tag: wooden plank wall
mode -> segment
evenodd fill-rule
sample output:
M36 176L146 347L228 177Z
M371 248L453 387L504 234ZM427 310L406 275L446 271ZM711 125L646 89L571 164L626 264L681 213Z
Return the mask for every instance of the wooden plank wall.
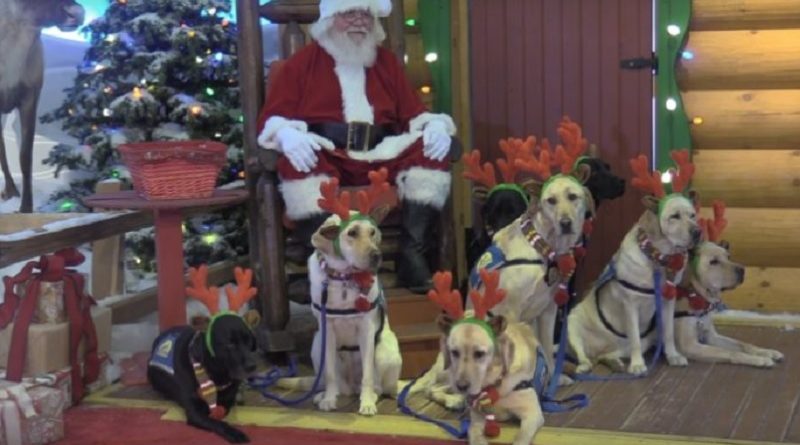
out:
M692 20L686 49L694 56L680 61L677 71L689 119L701 118L703 123L692 125L692 132L697 170L694 184L707 207L716 198L728 204L728 228L722 237L731 243L733 259L747 265L745 284L727 295L726 300L730 306L739 309L800 312L800 304L793 281L800 271L800 233L797 229L800 216L800 62L800 2L792 0L694 0Z
M600 157L610 163L614 172L626 178L630 177L627 161L637 154L651 154L652 114L651 110L652 80L649 70L629 71L618 68L621 59L650 55L652 38L651 1L632 0L472 0L470 4L471 84L473 146L483 151L483 158L493 159L498 155L497 140L504 137L534 135L555 139L555 128L562 115L568 115L581 124L589 141L598 145ZM638 218L641 211L639 194L629 190L624 197L601 206L582 283L594 279L617 248L626 232Z

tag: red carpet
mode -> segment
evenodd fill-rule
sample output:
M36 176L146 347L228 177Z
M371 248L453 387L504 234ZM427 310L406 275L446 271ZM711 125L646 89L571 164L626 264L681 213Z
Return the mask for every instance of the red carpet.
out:
M156 410L82 406L69 410L65 415L65 439L54 444L61 445L127 445L131 444L166 445L187 444L210 445L223 445L229 443L214 434L202 431L178 422L159 420L163 412ZM452 445L458 442L424 439L416 439L385 436L346 434L287 428L242 427L241 429L249 436L252 444L279 445L363 444L400 445ZM380 417L374 420L380 423Z

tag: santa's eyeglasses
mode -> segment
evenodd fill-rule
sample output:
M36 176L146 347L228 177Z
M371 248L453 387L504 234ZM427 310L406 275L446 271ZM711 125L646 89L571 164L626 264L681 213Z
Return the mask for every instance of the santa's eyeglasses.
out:
M369 10L365 9L352 9L350 10L341 12L336 14L338 18L339 17L349 22L353 22L365 20L373 20L373 15Z

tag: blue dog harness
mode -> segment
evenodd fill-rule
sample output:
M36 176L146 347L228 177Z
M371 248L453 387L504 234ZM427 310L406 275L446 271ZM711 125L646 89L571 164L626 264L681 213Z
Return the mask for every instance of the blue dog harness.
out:
M167 332L160 338L159 338L157 346L153 349L153 353L149 362L148 365L158 368L171 375L174 375L176 342L179 337L182 333L181 331L170 331L172 332Z
M544 265L542 259L527 259L523 258L507 259L504 253L496 244L491 244L481 256L470 273L469 281L470 287L474 289L479 287L482 283L479 272L481 268L488 271L492 271L514 266L519 265Z

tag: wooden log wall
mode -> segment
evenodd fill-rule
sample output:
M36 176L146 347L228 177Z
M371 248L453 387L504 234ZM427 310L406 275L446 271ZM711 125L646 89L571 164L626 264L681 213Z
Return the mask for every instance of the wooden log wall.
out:
M792 282L800 273L800 127L800 0L694 0L692 21L685 55L676 67L688 116L693 120L692 133L697 168L694 183L706 207L715 199L725 200L727 207L728 227L723 237L731 243L732 259L747 265L745 284L727 294L726 301L733 308L754 310L800 312L800 305ZM707 207L702 213L711 215Z

